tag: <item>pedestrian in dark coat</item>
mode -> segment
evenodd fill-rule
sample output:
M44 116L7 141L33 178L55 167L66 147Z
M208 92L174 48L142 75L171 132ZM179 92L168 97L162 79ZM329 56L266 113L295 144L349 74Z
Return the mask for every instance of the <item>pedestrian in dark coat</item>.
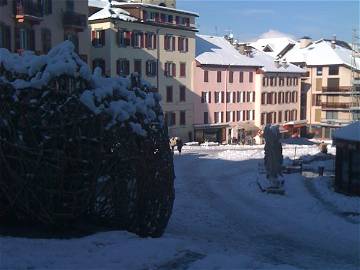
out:
M178 151L179 151L179 154L181 154L182 146L183 148L183 143L181 139L179 138L176 143Z

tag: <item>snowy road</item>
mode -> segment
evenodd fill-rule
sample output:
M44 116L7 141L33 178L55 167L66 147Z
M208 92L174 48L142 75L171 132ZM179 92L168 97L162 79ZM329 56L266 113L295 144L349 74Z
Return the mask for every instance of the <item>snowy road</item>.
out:
M175 154L174 159L176 174L176 197L173 213L168 227L163 237L158 239L143 239L129 233L116 231L99 233L85 237L64 240L58 239L33 239L0 236L0 269L11 270L15 269L94 270L198 270L279 269L283 270L316 269L360 269L360 219L345 218L339 214L343 211L360 213L360 197L349 197L335 193L327 187L329 179L320 177L309 180L298 174L285 175L286 196L264 194L260 192L255 182L258 175L258 164L263 162L263 146L245 147L220 147L184 147L183 156ZM296 148L296 157L309 155L303 159L312 159L318 152L318 147L309 145L301 145ZM295 145L285 145L283 153L285 158L295 158ZM306 166L315 166L324 165L328 168L333 167L330 159L326 164L321 161L316 161ZM332 203L336 203L338 209L333 208Z
M317 200L306 191L302 176L294 174L287 181L287 196L260 194L254 182L257 176L257 164L262 157L262 150L256 149L250 151L232 150L228 151L220 150L197 149L187 151L181 156L175 155L175 162L177 175L176 186L178 195L175 206L174 213L167 232L180 236L188 236L207 248L209 253L245 254L259 261L275 265L289 265L299 268L335 269L358 268L360 252L359 225L350 223L343 219L323 209ZM288 154L291 155L293 149L289 149ZM310 150L305 148L304 154Z

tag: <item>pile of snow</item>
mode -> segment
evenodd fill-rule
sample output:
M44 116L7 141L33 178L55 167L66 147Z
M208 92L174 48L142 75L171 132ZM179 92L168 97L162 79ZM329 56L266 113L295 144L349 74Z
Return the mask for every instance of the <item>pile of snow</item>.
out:
M101 75L101 69L97 67L92 75L88 66L76 53L73 43L69 41L65 41L52 49L47 55L36 56L34 53L27 51L20 55L9 52L7 49L0 48L0 84L10 84L16 91L13 98L15 102L24 91L35 89L46 91L50 82L54 79L64 75L74 78L76 80L82 79L87 82L89 88L80 93L79 99L89 110L96 115L103 113L110 115L112 119L106 128L112 127L116 122L121 124L127 121L132 131L141 136L146 136L146 132L140 123L147 125L153 123L157 123L163 126L163 116L159 109L160 95L156 93L148 93L139 88L130 89L130 79L120 77L112 78L106 78Z
M210 146L217 146L220 144L217 142L205 142L199 145L207 147Z
M188 142L184 144L187 146L198 146L199 144L200 143L193 141L195 142Z
M64 42L50 50L47 55L36 56L32 51L26 51L20 55L10 52L4 48L0 48L0 65L8 71L15 80L10 80L8 75L7 77L1 76L0 78L0 82L9 83L16 89L35 88L40 89L47 85L52 78L61 76L62 75L68 75L77 78L81 77L86 80L91 80L91 73L87 64L76 54L74 44L70 41L64 41ZM18 78L23 76L23 79Z
M91 21L103 19L117 19L125 21L135 21L138 19L136 18L131 16L130 13L123 9L110 6L113 4L117 4L116 0L111 2L112 3L107 3L105 7L99 11L90 16L87 20Z

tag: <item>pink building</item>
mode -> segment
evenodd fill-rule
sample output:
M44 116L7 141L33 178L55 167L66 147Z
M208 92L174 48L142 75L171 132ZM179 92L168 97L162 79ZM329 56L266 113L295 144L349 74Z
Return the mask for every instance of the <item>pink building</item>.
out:
M255 83L256 70L261 66L255 59L240 54L224 37L217 37L198 35L196 39L196 55L194 66L193 90L195 95L194 98L194 120L195 140L199 141L210 140L208 141L229 142L238 141L242 133L249 132L256 130L255 124L255 102L256 98L255 93L256 90Z

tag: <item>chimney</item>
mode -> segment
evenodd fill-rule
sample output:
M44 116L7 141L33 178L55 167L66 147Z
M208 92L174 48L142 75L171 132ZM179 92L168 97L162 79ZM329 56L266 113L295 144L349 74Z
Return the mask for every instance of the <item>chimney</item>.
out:
M287 64L286 58L282 58L284 59L282 60L281 65L285 68L289 67L288 66L288 62Z
M300 46L300 49L306 48L308 46L312 43L312 39L310 37L306 36L305 36L299 39Z
M281 66L280 63L280 59L276 58L278 59L274 59L274 63L277 68L279 68Z
M334 33L333 38L331 42L331 46L334 50L336 47L336 36Z

